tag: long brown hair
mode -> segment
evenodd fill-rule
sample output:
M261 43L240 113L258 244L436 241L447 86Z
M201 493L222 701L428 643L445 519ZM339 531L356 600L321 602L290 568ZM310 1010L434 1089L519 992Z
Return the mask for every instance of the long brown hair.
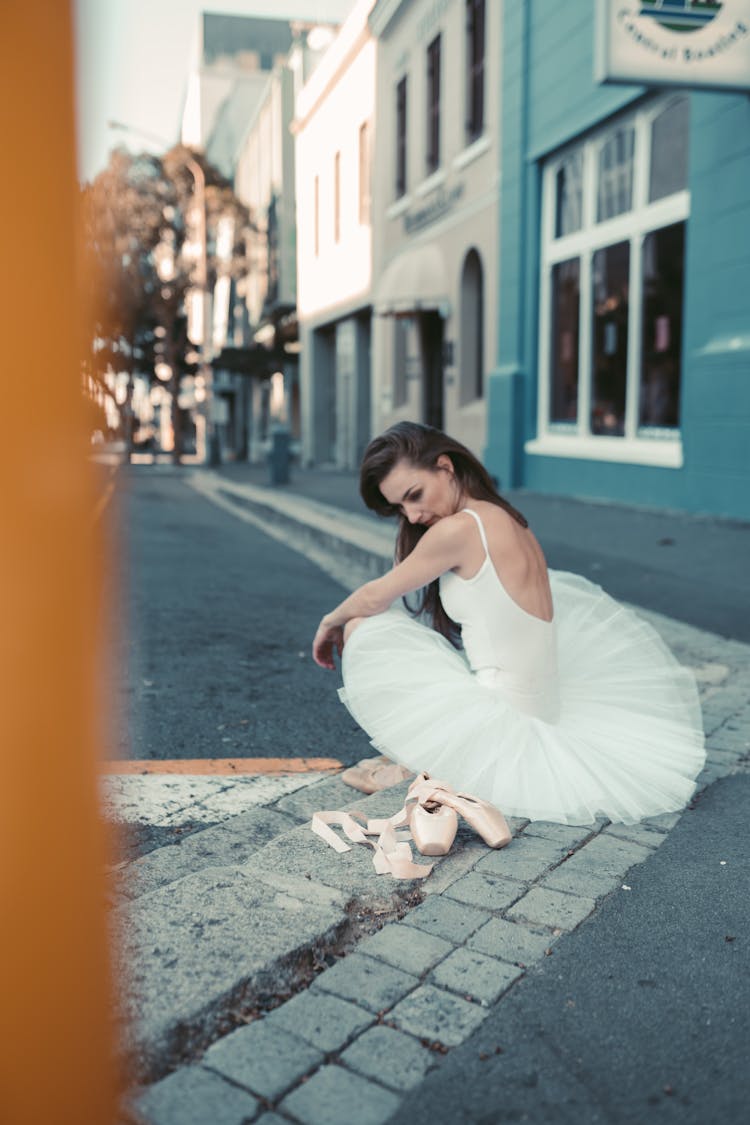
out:
M409 555L426 531L427 526L409 523L398 505L391 505L380 491L380 483L400 461L404 460L419 468L434 471L440 455L448 456L453 466L455 476L464 494L476 499L485 500L502 508L523 527L529 526L525 517L499 494L491 477L479 460L464 445L434 427L412 422L399 422L370 442L364 454L360 470L360 493L367 507L383 517L399 516L399 526L396 544L396 561L400 562ZM405 607L414 615L427 611L436 630L458 647L461 629L446 613L439 596L439 583L437 578L425 588L415 608L404 598Z

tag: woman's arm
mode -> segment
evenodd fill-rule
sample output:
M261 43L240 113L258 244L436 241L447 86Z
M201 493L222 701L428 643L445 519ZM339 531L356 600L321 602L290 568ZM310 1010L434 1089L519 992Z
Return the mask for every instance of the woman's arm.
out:
M454 517L445 517L428 529L409 556L384 575L361 586L322 619L313 643L313 658L322 667L333 668L332 650L335 646L340 654L343 643L341 632L347 621L353 618L372 616L383 612L398 598L423 587L461 563L466 547L465 524Z

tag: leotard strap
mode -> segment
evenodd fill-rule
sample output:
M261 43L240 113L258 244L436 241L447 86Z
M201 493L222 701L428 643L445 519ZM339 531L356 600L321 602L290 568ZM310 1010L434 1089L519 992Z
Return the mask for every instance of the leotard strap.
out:
M489 550L486 536L482 521L478 513L470 508L464 508L461 512L467 512L473 516L477 523L480 535L484 548L486 556L489 557Z

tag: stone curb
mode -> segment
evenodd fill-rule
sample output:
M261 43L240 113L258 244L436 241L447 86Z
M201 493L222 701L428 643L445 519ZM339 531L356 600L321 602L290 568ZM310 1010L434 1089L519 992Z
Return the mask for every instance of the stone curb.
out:
M394 530L392 525L381 523L370 517L342 511L330 505L291 493L280 493L272 489L230 480L217 473L206 470L195 470L185 479L197 492L240 517L250 521L268 534L309 558L348 589L352 589L366 581L382 574L392 565L394 549Z

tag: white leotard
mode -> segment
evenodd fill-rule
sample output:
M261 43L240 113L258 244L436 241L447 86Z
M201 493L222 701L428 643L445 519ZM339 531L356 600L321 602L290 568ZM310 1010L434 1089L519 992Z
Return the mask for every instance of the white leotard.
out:
M464 649L471 668L481 683L501 690L521 711L554 722L559 708L557 677L557 642L555 621L548 622L527 612L517 604L504 587L491 560L482 520L475 510L463 508L476 522L485 552L484 562L475 576L465 579L451 571L441 576L439 583L441 600L448 615L461 626Z

